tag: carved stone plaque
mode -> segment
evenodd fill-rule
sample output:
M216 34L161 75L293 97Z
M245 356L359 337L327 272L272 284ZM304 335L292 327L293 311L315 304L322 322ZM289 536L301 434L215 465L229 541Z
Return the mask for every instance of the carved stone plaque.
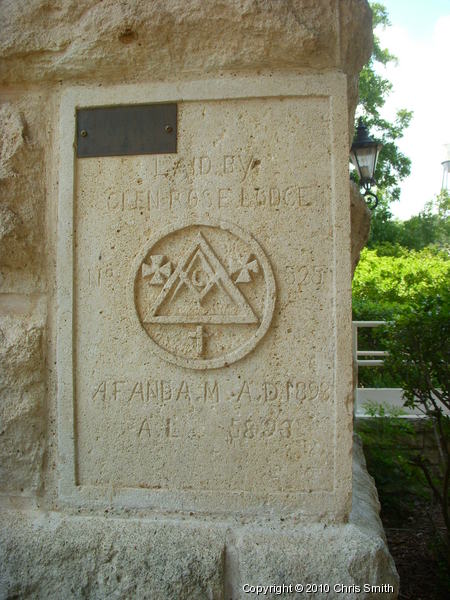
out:
M80 506L113 506L153 511L261 515L279 513L332 519L347 512L351 488L351 339L347 113L345 79L339 76L303 77L265 77L128 87L68 89L63 98L61 110L60 205L58 211L58 412L61 500ZM85 107L154 103L177 103L177 153L74 158L75 112Z
M152 342L151 349L165 360L181 366L195 369L218 368L232 363L250 352L266 332L271 322L275 300L275 283L270 265L263 251L254 238L236 226L225 222L219 223L203 222L165 231L144 246L133 271L133 295L139 321Z

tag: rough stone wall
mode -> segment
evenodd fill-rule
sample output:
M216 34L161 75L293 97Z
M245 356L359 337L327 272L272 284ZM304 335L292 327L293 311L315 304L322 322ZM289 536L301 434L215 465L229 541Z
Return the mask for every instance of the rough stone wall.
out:
M2 275L2 286L6 284L10 292L41 293L45 291L45 284L43 280L45 220L46 176L45 148L48 144L49 124L45 110L47 98L45 94L40 93L14 94L0 106L0 127L2 134L0 142L0 179L1 207L0 244Z
M352 76L356 75L370 54L371 13L366 0L294 0L287 2L272 0L188 0L137 0L125 2L114 0L62 0L52 3L45 0L30 0L23 2L4 0L1 5L3 26L0 41L0 50L4 58L0 73L0 82L55 82L73 80L120 80L139 81L150 78L163 80L193 73L208 74L224 71L250 71L262 69L292 69L311 70L340 69Z
M45 347L46 293L45 242L46 194L46 162L45 149L48 145L49 131L48 115L46 109L47 93L5 94L6 100L0 108L0 127L2 134L0 152L0 488L3 492L25 496L40 490L42 483L42 469L45 446L46 398Z
M51 316L46 314L54 279L54 236L57 177L57 147L54 140L57 97L66 85L96 82L100 85L108 83L199 78L246 72L287 70L304 73L338 70L348 74L349 98L349 121L353 122L358 72L371 52L371 13L366 0L294 0L287 2L264 0L167 0L119 2L115 0L61 0L57 2L4 0L0 4L1 29L0 34L0 126L1 130L0 187L0 418L0 487L3 493L26 496L42 490L45 464L48 472L56 461L56 442L53 431L47 430L56 413L52 347ZM355 209L356 230L363 232L367 227L363 211Z

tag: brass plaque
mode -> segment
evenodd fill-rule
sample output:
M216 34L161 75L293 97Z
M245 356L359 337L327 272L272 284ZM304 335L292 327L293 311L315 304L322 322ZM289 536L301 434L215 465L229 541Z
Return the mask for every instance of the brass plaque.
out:
M76 137L78 158L91 157L140 155L151 154L165 154L177 152L177 104L154 104L85 108L77 110L77 124Z

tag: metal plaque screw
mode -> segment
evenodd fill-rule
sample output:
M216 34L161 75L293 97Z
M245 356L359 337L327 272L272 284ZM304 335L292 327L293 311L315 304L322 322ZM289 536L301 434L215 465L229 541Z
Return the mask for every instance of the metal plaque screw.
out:
M81 130L80 134L82 137L86 137L88 134L86 130Z
M173 127L170 125L165 125L165 127L164 128L167 133L171 133L173 131Z

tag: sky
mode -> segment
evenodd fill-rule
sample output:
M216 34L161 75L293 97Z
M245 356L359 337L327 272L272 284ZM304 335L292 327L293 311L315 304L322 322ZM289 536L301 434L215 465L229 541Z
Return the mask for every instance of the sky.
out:
M406 219L422 210L425 203L440 192L442 181L442 162L446 157L444 145L450 143L450 0L379 0L387 9L392 26L377 31L381 44L397 57L397 63L378 70L393 83L393 89L381 114L392 121L397 109L405 108L414 112L411 124L398 144L403 153L412 159L411 175L401 183L401 201L391 204L391 210L396 218Z

